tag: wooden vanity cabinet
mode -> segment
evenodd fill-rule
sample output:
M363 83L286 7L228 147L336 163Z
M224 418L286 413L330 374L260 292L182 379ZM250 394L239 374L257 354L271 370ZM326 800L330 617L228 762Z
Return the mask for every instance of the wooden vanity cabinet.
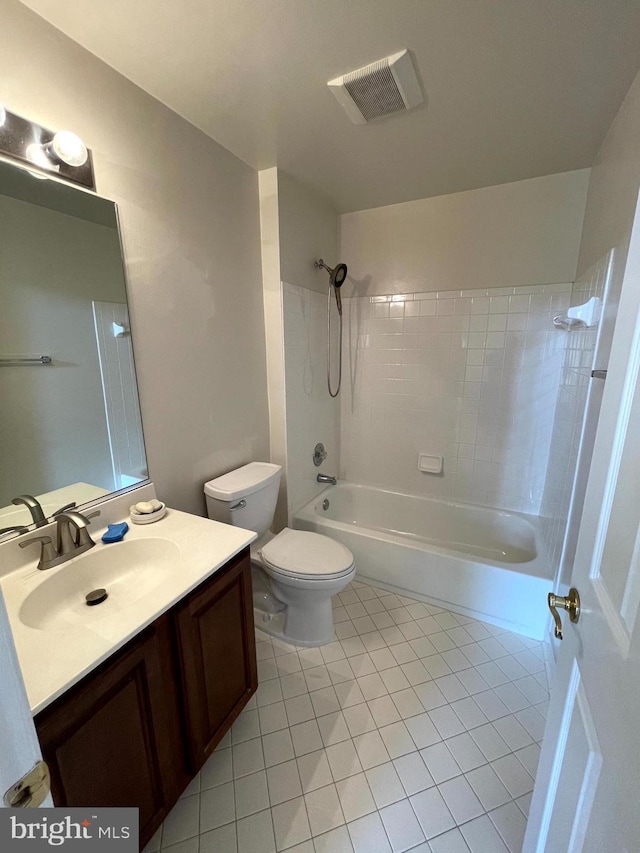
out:
M44 758L51 769L53 803L60 806L137 806L140 811L140 843L143 848L256 689L257 682L249 553L247 548L125 646L34 718Z
M202 586L176 609L175 619L187 737L191 770L195 774L210 755L257 688L257 673L250 564L247 555L230 562L222 577L215 583Z
M141 838L148 838L165 817L171 804L180 796L180 786L189 781L180 741L180 712L175 689L166 690L174 682L173 665L173 645L169 618L165 615L35 718L35 722L44 758L50 768L54 803L61 806L138 806Z

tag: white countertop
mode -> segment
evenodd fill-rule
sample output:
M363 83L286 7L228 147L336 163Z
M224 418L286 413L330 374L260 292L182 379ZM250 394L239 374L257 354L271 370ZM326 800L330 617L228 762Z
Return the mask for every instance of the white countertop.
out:
M0 578L2 588L32 713L36 714L125 644L132 638L258 537L253 532L175 510L168 510L164 518L149 525L134 525L125 517L130 526L124 542L148 538L161 538L173 541L179 548L175 564L165 581L129 606L109 608L109 598L96 610L96 621L89 624L62 624L44 629L30 628L20 620L19 611L26 597L44 580L59 572L72 571L74 564L104 548L117 549L119 543L105 545L100 541L107 525L90 531L97 546L90 551L55 568L44 571L37 570L38 549L35 545L22 553L33 559Z

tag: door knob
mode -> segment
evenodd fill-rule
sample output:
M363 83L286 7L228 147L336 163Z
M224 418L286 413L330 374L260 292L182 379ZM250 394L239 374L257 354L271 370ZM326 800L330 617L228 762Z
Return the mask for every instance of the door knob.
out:
M40 759L32 769L6 791L4 797L4 805L11 808L36 808L44 801L50 790L50 775L48 765Z
M548 595L548 607L554 619L555 625L555 638L562 640L563 638L562 623L557 608L562 608L569 613L569 618L572 623L577 623L580 615L580 599L579 594L576 588L570 588L568 596L558 596L551 592Z

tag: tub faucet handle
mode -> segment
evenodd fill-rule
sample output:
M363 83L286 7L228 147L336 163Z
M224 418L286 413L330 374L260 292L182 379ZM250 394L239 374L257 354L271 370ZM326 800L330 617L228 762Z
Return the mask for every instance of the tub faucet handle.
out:
M326 449L322 443L317 443L314 449L313 458L313 462L315 467L319 467L326 459L328 455Z

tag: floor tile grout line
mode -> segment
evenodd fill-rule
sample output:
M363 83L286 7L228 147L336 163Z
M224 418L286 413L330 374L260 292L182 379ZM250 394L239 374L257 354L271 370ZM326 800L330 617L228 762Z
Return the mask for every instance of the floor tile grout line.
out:
M440 739L432 744L426 744L429 746L439 743L445 743L465 733L470 734L477 729L490 725L495 729L494 723L513 717L517 718L516 713L510 713L494 720L488 720L473 726L466 727L461 733L444 736L440 736ZM530 738L530 743L521 744L521 746L511 747L505 741L505 746L507 746L509 750L509 754L515 754L521 750L531 746L540 744L542 740L537 740L528 733L527 733ZM424 714L429 714L429 712L425 711L423 713L395 721L392 723L385 723L381 725L376 723L375 719L372 715L376 730L379 731L382 729L387 728L391 725L395 725L399 723L404 723L408 720L414 719L418 716L424 716ZM273 732L269 732L265 735L257 735L254 737L245 739L228 747L233 750L233 746L239 746L244 743L247 743L253 740L263 739L263 738L281 731L286 731L292 727L288 727L284 727ZM326 714L321 715L313 720L309 720L306 722L313 722L336 713L339 714L344 712L342 711L329 712ZM428 747L422 746L424 747L418 746L409 730L409 734L414 742L415 749L411 751L418 751ZM285 758L280 761L274 762L274 765L265 765L264 769L268 769L273 766L283 763L290 759ZM439 710L444 708L451 707L451 703L439 706L432 710ZM348 738L343 738L343 742L360 736L360 734L352 735ZM243 774L240 776L236 776L234 771L234 778L243 778L241 777L252 774ZM370 704L366 701L358 704L366 705ZM352 707L359 707L359 705L349 706ZM386 698L388 697L382 696L381 698ZM295 725L300 725L300 723L296 723ZM327 744L330 746L335 744ZM208 786L212 788L216 786ZM487 759L489 762L491 759Z
M493 764L503 758L515 756L518 765L527 776L532 777L519 753L530 747L539 748L540 741L517 716L535 710L543 721L546 717L546 710L548 706L548 681L542 644L536 641L523 642L518 636L495 626L488 626L477 620L404 596L400 596L390 591L374 589L374 586L355 581L348 593L356 595L357 601L343 602L338 595L339 603L336 607L346 607L357 602L364 603L374 600L370 593L360 598L357 591L369 589L379 601L387 599L382 605L386 614L396 612L392 618L393 624L386 627L377 626L373 618L379 614L373 611L369 614L370 620L357 625L350 619L337 623L337 637L334 650L326 654L320 653L321 664L328 677L326 688L309 686L314 683L304 676L305 670L300 654L306 650L280 642L256 630L257 643L262 643L261 660L269 660L275 670L274 675L267 682L277 678L280 698L263 704L258 704L257 695L253 698L251 707L246 709L254 711L258 735L235 742L232 737L227 745L231 750L232 781L236 835L236 843L239 844L238 832L237 799L235 795L235 781L252 774L236 777L236 769L233 757L233 747L241 743L259 738L263 765L262 770L252 772L263 772L265 776L272 829L275 838L275 827L272 809L297 797L292 797L274 806L268 782L268 770L290 759L285 759L267 767L264 749L264 737L282 731L290 731L297 723L291 723L286 703L290 699L307 696L313 717L308 722L314 721L317 729L319 720L331 714L337 714L336 718L346 722L345 711L361 705L365 706L374 727L371 731L380 735L381 730L393 726L401 726L408 735L414 748L408 754L420 753L428 747L419 747L406 722L424 715L431 721L431 712L446 708L462 727L459 733L443 736L442 731L436 728L440 740L429 745L444 744L460 772L448 779L422 790L437 789L448 781L463 778L479 801L475 790L467 778L474 770L489 766L494 772ZM368 698L361 690L363 701L349 702L338 693L337 686L345 682L360 689L359 679L366 677L366 673L354 671L349 663L350 658L368 655L373 670L368 674L376 675L384 690L379 697L371 694ZM468 699L483 713L482 707L476 702L474 697L490 693L500 701L500 708L494 708L493 713L504 708L506 712L469 726L458 713L454 704ZM410 680L407 686L392 688L388 681L393 679L389 671L394 670L401 672L406 677L405 667L412 663L422 663L437 655L450 672L443 671L434 677L427 669L428 680L416 682ZM447 742L464 734L470 735L478 751L483 757L483 763L466 771L458 764ZM471 732L484 726L491 726L495 734L500 737L508 751L503 756L490 760L475 741ZM472 693L458 677L458 673L473 671L481 678L479 667L485 666L485 672L492 665L502 672L500 683L487 684L486 688ZM519 726L529 739L530 743L512 747L501 736L501 731L495 724L508 719L513 720ZM496 774L509 798L505 802L489 811L483 809L482 814L489 817L497 833L502 837L498 824L493 821L490 814L508 805L515 804L519 814L526 820L523 802L530 792L514 796L502 781L500 775ZM427 708L421 701L416 689L425 684L433 684L436 688L445 686L443 679L447 679L447 689L442 696L443 704ZM262 710L276 704L281 704L287 725L267 731L263 729ZM423 711L405 716L393 698L395 694L410 690ZM399 719L390 721L373 714L371 705L379 699L391 699ZM323 689L330 689L338 709L320 713L321 705L312 701L312 695ZM303 688L301 692L287 696L283 684L283 679L293 674L300 675ZM412 643L423 639L436 651L422 657L416 651ZM508 704L502 702L500 694L509 694L506 688L514 686L522 698ZM311 831L311 824L297 761L299 757L294 753L296 772L302 793L306 817ZM378 662L387 660L384 655L375 655L375 651L388 649L396 663L378 668ZM439 627L427 634L417 621L431 617ZM352 733L347 724L348 737L337 743L351 742L355 749L354 738L361 736ZM337 790L336 774L329 763L329 772L333 788ZM449 684L460 684L460 696L448 691ZM328 748L335 744L328 743L321 737L322 747L316 751L326 753ZM476 664L464 653L464 649L470 650L472 645L477 651L473 652ZM164 827L160 827L160 849L164 847ZM524 686L526 680L533 693L523 692L518 685ZM198 809L198 835L198 846L202 836ZM404 651L394 654L393 647L404 645ZM362 773L367 780L366 772L364 768L343 779ZM343 661L345 666L335 668L337 672L332 672L331 667ZM418 615L424 611L415 609L419 604L430 616ZM529 724L535 728L535 715L533 721L529 713ZM367 814L380 814L381 809L376 806L376 810ZM339 637L345 630L349 631L349 637ZM356 647L357 651L347 652L349 645ZM277 660L286 656L292 656L287 662ZM401 756L397 756L384 763L393 763ZM357 641L365 651L358 650L357 643L348 640ZM198 797L208 789L199 788ZM534 688L534 681L539 687L539 693ZM455 826L461 827L470 821L466 821ZM342 802L338 793L338 801L342 809ZM536 665L534 657L540 662L541 666ZM345 629L340 630L340 625L347 625ZM387 680L381 675L388 672ZM522 702L527 702L523 707L518 707ZM383 822L385 833L391 842ZM408 658L401 663L400 657ZM343 813L344 823L349 828ZM410 799L408 793L403 799ZM465 625L471 627L468 632ZM467 662L462 667L463 659ZM352 677L346 674L347 669ZM474 633L470 633L472 625Z
M492 718L488 718L483 722L473 725L468 726L460 719L461 724L465 726L468 731L472 730L486 724L488 722L494 722L497 720L516 715L531 708L538 709L538 706L545 704L546 700L542 700L541 702L531 703L524 707L513 710L508 709L507 713L501 714ZM403 690L411 689L422 686L419 684L395 690L391 693L386 693L381 696L368 699L364 698L364 703L355 703L351 705L340 706L340 710L344 711L346 709L361 704L368 703L374 701L378 698L383 698L388 695L391 699L395 693L403 692ZM428 713L433 710L435 710L439 707L451 706L455 703L467 699L474 699L474 697L490 691L488 690L473 694L470 694L449 700L442 704L434 707L430 709L424 708L424 713ZM327 689L331 687L335 688L336 685L328 685L328 688L318 688L307 691L309 695L316 693L320 690ZM298 696L284 698L283 699L262 707L269 707L280 702L286 702L288 698L298 698ZM315 718L318 719L321 717L333 712L329 712L317 714L314 709ZM357 681L361 677L355 676L355 678L347 681L337 683L348 683L352 681ZM403 719L410 719L417 714L402 718ZM299 725L299 723L293 723L289 726ZM428 684L432 682L423 682L423 684ZM273 730L274 731L282 730L282 728ZM432 683L437 683L435 679ZM455 708L452 709L455 714ZM268 732L268 734L274 732Z
M361 734L356 736L347 738L342 741L326 746L320 747L316 750L311 751L297 756L286 758L271 765L238 776L234 776L231 780L220 782L188 796L199 796L207 791L226 784L234 783L240 779L245 779L250 776L264 772L268 777L268 770L297 759L320 752L325 751L332 746L339 746L354 741L356 737L361 737ZM517 758L521 766L529 776L531 775L528 770L518 757L518 752L532 746L539 746L538 742L533 742L525 746L510 750L504 754L492 759L488 759L485 754L480 751L483 755L484 761L468 770L463 770L461 767L459 773L454 774L453 778L470 773L477 769L490 765L506 757L513 756ZM443 744L447 747L447 741L459 736L455 735L451 738L448 738L444 740L436 741L424 747L416 747L408 752L394 757L382 763L387 763L392 762L407 755L417 753L421 753L429 748ZM364 734L370 734L374 731L363 733ZM334 781L341 781L341 779L334 779ZM461 766L456 761L457 767ZM451 753L455 762L455 756ZM186 799L184 796L179 799ZM375 767L380 765L371 765Z
M482 816L486 816L490 817L491 813L496 811L506 805L513 803L519 808L518 805L517 800L521 798L524 794L517 797L512 796L503 803L491 809L484 809L482 813L460 823L456 823L454 828L459 828L468 824ZM345 819L342 824L339 824L338 827L333 827L332 829L326 830L315 835L312 832L310 839L316 838L326 834L334 829L338 828L341 826L345 826L348 828L349 824L354 822L361 818L356 818L352 821L348 821ZM175 842L174 844L166 846L162 848L162 844L160 849L165 849L166 850L178 844L181 844L195 837L201 837L201 835L207 833L198 833L197 835L189 836L182 841ZM232 822L236 827L236 836L237 834L237 823L244 818L236 818L236 820L227 822L222 824L218 827L214 827L214 830L230 825ZM379 814L383 809L389 806L384 806L380 808L376 807L374 811L367 813L360 817L365 817L372 814ZM410 797L422 792L421 790L415 793L417 794L406 795L403 799L399 800L394 803L390 803L389 805L394 805L405 800L410 801ZM271 810L275 807L270 805L268 809L260 809L247 815L242 817L249 817L267 810ZM304 793L301 798L304 800L305 811L310 828L311 826L311 821L309 820L308 811ZM315 789L311 792L327 787L336 787L337 783L335 780L333 782ZM436 836L432 836L429 840L430 841L453 830L446 830L442 833L440 833ZM427 787L423 791L430 790L435 787L435 788L439 788L438 784ZM407 848L407 853L410 853L410 849L411 850L425 842L420 842L412 848ZM296 796L282 802L290 802L294 799L301 795L296 795ZM274 839L275 837L275 827L272 819L272 826L274 833ZM460 775L467 776L463 773L451 778L459 778ZM295 844L289 846L297 846L298 843L304 843L302 842L298 842ZM282 848L283 851L290 848ZM275 805L277 806L283 803L279 803ZM363 775L367 776L366 775L363 770ZM191 796L199 796L195 794ZM448 804L446 809L449 809ZM499 832L498 828L495 829ZM206 832L212 831L211 829ZM357 773L352 775L358 775ZM522 815L524 816L526 821L526 816ZM344 777L347 778L352 778L350 777ZM411 802L410 804L413 808ZM453 815L451 815L454 820ZM415 808L414 813L415 815ZM343 816L344 819L344 813ZM417 813L416 816L417 819ZM384 827L384 821L383 824ZM385 830L386 833L386 827Z
M434 784L428 786L421 790L428 790L434 787L439 787L443 784L454 779L458 779L461 777L467 777L467 775L475 770L480 769L486 767L491 767L493 763L501 758L507 757L512 755L517 757L517 750L505 754L506 755L494 760L486 760L481 764L471 768L466 771L460 768L460 772L456 773L452 776L445 779L440 782L434 782ZM329 769L331 773L332 778L332 782L325 785L320 786L317 788L311 789L311 792L331 785L335 785L339 782L356 775L363 773L366 775L366 770L364 769L354 772L356 773L349 774L349 776L343 777L337 779L334 775L329 764ZM282 761L261 770L257 770L252 773L243 775L232 780L233 784L238 779L244 779L249 776L264 772L266 776L267 770L285 763L289 761L295 760L297 765L297 759L286 759ZM299 774L299 770L297 770L299 779L303 793L294 795L294 796L275 804L271 804L271 796L268 790L267 792L269 797L270 803L270 807L272 808L279 805L283 802L287 802L300 796L305 796L308 792L304 792ZM372 769L383 764L393 763L400 758L417 753L421 752L420 748L416 748L416 749L409 753L405 753L404 755L398 756L395 758L390 758L389 761L384 762L381 764L372 765L372 767L366 769ZM506 789L509 794L509 799L505 802L514 802L521 797L526 795L527 792L524 794L513 795ZM310 752L298 757L303 757L306 755L311 755L315 752L326 752L326 747ZM225 784L229 784L229 782L221 782L217 785L210 787L220 787ZM249 813L249 815L254 814L264 810L265 809L258 809L254 812ZM248 815L243 815L239 817L237 815L235 820L240 820ZM189 796L200 796L197 792ZM525 771L530 776L526 768L522 764L522 766ZM432 745L436 745L439 743L446 743L444 740ZM405 798L408 798L414 795L407 794ZM212 788L204 789L205 790L209 790ZM344 744L348 741L343 741ZM226 823L230 823L230 821Z
M427 635L412 638L408 640L404 638L395 642L385 639L381 631L389 632L384 628L380 630L368 631L352 637L346 637L338 641L343 648L344 657L320 663L312 663L306 666L303 665L304 661L300 663L300 668L289 672L278 671L277 661L286 655L281 655L276 658L263 658L258 662L264 670L267 663L275 666L276 671L272 678L278 677L282 678L297 672L304 673L319 666L328 666L339 661L348 661L366 654L370 656L377 651L383 651L385 646L393 654L394 646L407 645L420 640L428 641L433 644ZM449 675L481 667L487 668L488 664L493 664L501 670L503 680L493 686L498 687L503 684L523 682L525 680L545 675L544 667L529 671L523 668L523 672L515 676L511 676L506 673L501 665L506 663L507 659L515 660L515 656L507 652L505 654L494 659L474 663L467 658L467 663L463 666L459 666L454 670L448 665ZM413 650L416 660L411 660L401 663L394 662L390 667L383 666L375 667L378 672L396 666L403 666L418 661L427 661L431 658L439 657L457 651L462 653L462 649L478 645L480 643L471 643L464 647L456 647L449 649L436 650L425 655L421 655ZM350 654L344 650L344 644L353 639L359 639L366 651L359 650ZM368 649L364 642L369 637L369 644L374 634L381 637L384 647L379 644L377 648ZM298 654L299 659L299 653L292 652L288 655Z

